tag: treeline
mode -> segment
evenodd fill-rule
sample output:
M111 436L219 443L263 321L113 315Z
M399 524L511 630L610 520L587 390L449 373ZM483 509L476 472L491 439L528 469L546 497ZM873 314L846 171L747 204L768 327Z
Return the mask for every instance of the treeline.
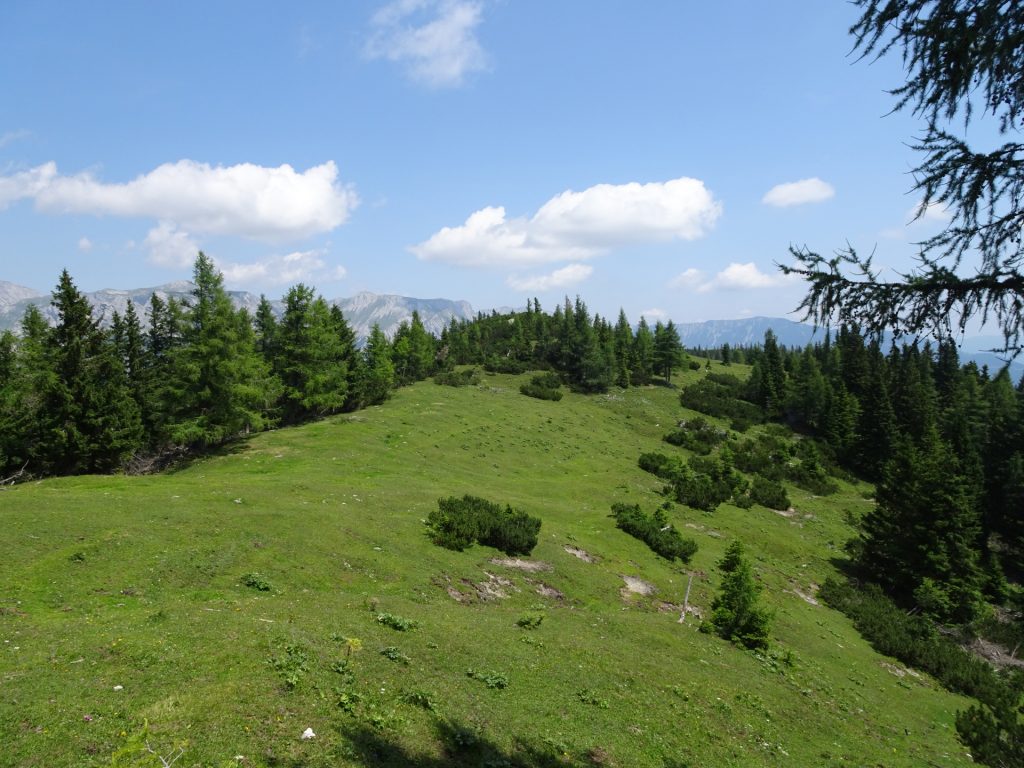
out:
M473 320L454 320L442 333L440 343L445 359L454 364L479 364L489 371L517 373L533 369L549 369L558 372L563 382L576 391L589 393L606 391L612 387L642 386L659 381L670 383L672 372L687 362L675 324L657 322L652 330L642 317L635 331L621 310L615 325L598 315L591 316L584 302L578 296L574 303L567 299L551 313L543 312L537 299L529 300L525 311L508 314L480 314Z
M354 334L340 311L300 283L288 292L284 314L278 323L264 298L255 316L234 308L210 259L201 253L195 263L193 296L186 302L151 296L146 328L131 303L123 316L115 312L106 330L93 316L90 305L65 269L52 296L57 322L51 329L37 307L28 307L18 336L6 331L0 338L0 472L7 474L24 468L31 476L114 471L134 463L137 468L280 423L295 423L385 400L399 376L392 347L377 328L362 351L356 350Z
M548 370L554 378L545 389L555 393L562 382L579 391L600 392L612 386L667 381L685 359L674 325L658 323L652 331L643 320L635 334L622 314L615 328L599 316L591 317L581 299L545 314L536 299L522 312L453 321L438 340L427 332L417 312L389 340L376 325L361 350L342 312L302 283L289 289L282 318L278 319L264 296L254 315L233 306L212 260L200 253L194 265L194 294L185 302L152 295L145 325L131 303L104 328L65 269L51 298L58 320L53 328L33 305L22 319L20 334L0 333L0 482L6 478L150 469L180 457L271 426L294 424L383 402L398 387L436 375L446 384L461 378L452 372L455 365L477 363L492 371Z
M766 416L822 438L838 463L877 484L875 508L861 521L860 534L850 547L855 566L864 577L878 584L902 606L918 608L942 621L966 622L974 618L986 602L1003 602L1008 595L1007 579L1019 580L1024 570L1024 383L1015 387L1005 369L993 376L972 362L961 366L955 343L893 346L886 352L851 328L842 328L834 339L798 350L780 349L770 331L743 388L743 397L764 409Z

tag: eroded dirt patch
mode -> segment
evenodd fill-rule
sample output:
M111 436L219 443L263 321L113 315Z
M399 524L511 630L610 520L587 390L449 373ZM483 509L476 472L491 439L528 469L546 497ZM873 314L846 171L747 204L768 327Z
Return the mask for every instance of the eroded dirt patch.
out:
M1024 668L1024 660L1017 657L1002 646L979 637L966 646L967 650L985 659L998 668L1013 667Z
M542 582L533 582L536 593L547 598L559 600L565 600L565 595L561 591L549 585Z
M517 558L493 558L489 561L493 564L526 572L533 573L552 570L552 566L546 562L540 561L530 561Z
M635 594L647 596L654 594L657 590L654 585L644 580L634 576L624 575L622 577L626 585L624 591Z
M564 545L564 551L587 563L594 563L599 562L600 558L591 554L580 548L568 545Z

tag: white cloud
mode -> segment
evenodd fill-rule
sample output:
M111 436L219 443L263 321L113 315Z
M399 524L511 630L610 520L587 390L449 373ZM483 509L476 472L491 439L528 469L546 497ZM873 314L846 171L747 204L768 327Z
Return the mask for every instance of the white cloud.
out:
M28 137L32 134L27 130L16 130L14 131L8 131L0 135L0 149L10 144Z
M485 54L476 36L476 29L482 20L482 3L470 0L397 0L378 10L371 19L372 33L363 50L370 59L384 59L403 64L411 78L433 88L462 86L467 74L485 69L487 63Z
M831 185L816 177L793 182L776 185L763 196L762 203L777 207L785 207L825 201L833 197L836 192Z
M780 286L791 280L794 276L788 277L782 274L767 274L761 271L754 262L738 263L732 262L725 269L717 273L714 278L700 285L697 290L704 293L716 290L738 290L771 288Z
M87 172L63 177L52 162L10 176L0 176L0 209L17 199L33 199L38 210L51 213L81 213L136 218L155 218L195 233L236 235L263 240L283 240L331 231L345 222L359 200L352 188L339 182L337 167L332 160L299 173L290 166L266 167L246 163L225 167L183 160L165 164L126 183L103 183Z
M83 236L79 240L77 245L79 250L85 252L91 251L93 247L93 243L91 241L88 237Z
M669 319L668 313L664 310L657 308L653 308L642 311L639 315L649 321L665 321Z
M22 171L9 175L0 175L0 210L4 209L12 203L22 199L29 199L41 193L56 175L56 164L48 163L26 171Z
M923 201L919 201L906 213L905 218L908 224L913 223L939 223L944 224L950 221L952 216L949 210L944 204L937 202L932 202L925 206L923 205Z
M162 221L157 226L148 232L143 244L149 251L149 261L155 265L173 268L189 267L193 264L199 251L199 247L186 232L178 230L172 222Z
M669 283L669 288L695 288L700 286L704 281L705 272L694 268L689 268L672 279Z
M515 290L526 292L533 291L542 292L558 288L563 288L578 284L589 277L594 270L591 266L583 264L570 264L549 274L522 278L511 276L507 279L507 284Z
M421 259L441 261L462 266L527 265L588 259L617 246L676 239L690 240L702 237L711 229L721 212L721 206L700 180L685 177L664 182L630 183L619 185L599 184L579 192L565 191L546 202L532 218L507 218L504 207L489 207L476 211L460 226L444 228L410 250Z
M339 265L332 266L328 264L326 251L319 249L271 256L255 262L245 263L235 263L215 259L217 268L223 273L226 282L231 283L257 284L269 286L291 285L299 282L316 283L320 284L339 281L346 276L346 269Z

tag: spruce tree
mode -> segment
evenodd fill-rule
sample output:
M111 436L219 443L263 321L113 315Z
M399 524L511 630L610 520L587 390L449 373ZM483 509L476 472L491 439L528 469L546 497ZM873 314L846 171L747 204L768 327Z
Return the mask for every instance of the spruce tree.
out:
M749 562L739 541L734 541L729 545L723 558L717 564L722 574L722 584L720 592L712 602L711 624L721 637L754 650L765 650L768 646L768 630L772 614L759 602L761 588L755 579Z
M974 617L979 602L983 580L977 550L980 522L977 510L972 504L960 471L959 463L933 426L918 444L908 436L902 436L877 488L875 508L864 518L856 548L856 562L866 576L879 584L895 599L905 605L918 605L939 620L967 621Z
M396 383L394 367L391 360L391 346L377 323L374 325L363 349L363 364L361 368L361 377L357 386L361 404L365 406L382 403L389 397Z

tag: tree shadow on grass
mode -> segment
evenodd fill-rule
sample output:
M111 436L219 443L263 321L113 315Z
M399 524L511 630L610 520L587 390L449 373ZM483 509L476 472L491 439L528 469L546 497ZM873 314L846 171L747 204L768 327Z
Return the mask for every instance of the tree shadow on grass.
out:
M342 733L348 742L350 755L365 765L389 768L567 768L603 764L589 760L580 760L559 750L557 746L544 743L536 743L516 738L512 749L504 749L474 729L461 724L438 720L434 726L437 739L442 747L443 754L439 756L412 752L407 748L388 739L386 735L374 729L360 725L343 729Z

